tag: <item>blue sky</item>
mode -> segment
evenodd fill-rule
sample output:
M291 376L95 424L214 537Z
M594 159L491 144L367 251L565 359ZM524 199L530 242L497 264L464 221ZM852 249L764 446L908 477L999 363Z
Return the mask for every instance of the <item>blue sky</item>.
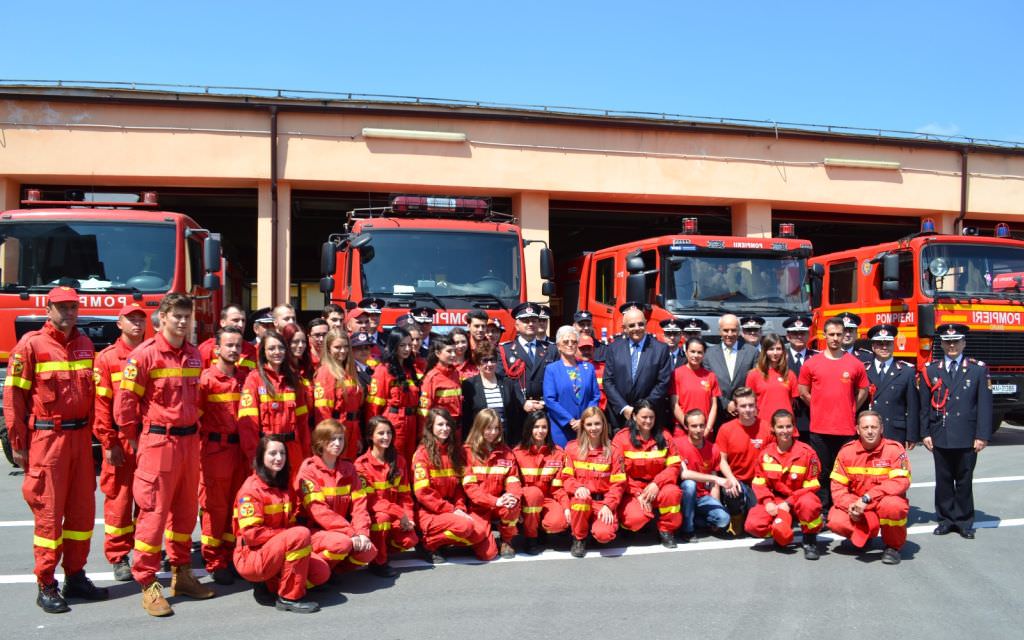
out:
M504 2L233 2L212 0L170 3L50 2L43 5L19 4L6 8L0 78L95 80L246 86L407 95L514 103L547 104L917 131L1024 142L1024 43L1024 3L1018 2L803 2L582 2L563 0Z

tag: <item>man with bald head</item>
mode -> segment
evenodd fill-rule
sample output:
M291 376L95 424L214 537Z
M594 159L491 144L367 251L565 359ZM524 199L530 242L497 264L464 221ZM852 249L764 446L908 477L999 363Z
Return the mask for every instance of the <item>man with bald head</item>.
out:
M738 317L732 314L724 314L719 319L719 332L721 339L721 345L708 345L703 365L715 374L721 390L716 427L731 420L735 417L728 410L728 400L736 388L744 385L748 371L755 366L758 354L756 349L740 339L740 323Z
M665 401L673 370L667 346L646 333L646 316L640 309L633 307L626 310L622 317L623 339L616 340L605 349L606 366L603 382L608 404L609 419L614 431L622 428L632 416L633 408L637 402L645 399L653 403L659 412Z

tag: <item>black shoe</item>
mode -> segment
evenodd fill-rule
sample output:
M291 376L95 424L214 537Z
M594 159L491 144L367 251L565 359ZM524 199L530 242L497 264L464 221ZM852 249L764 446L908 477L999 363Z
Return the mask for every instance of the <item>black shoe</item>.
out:
M673 549L677 548L677 544L675 540L672 532L662 531L658 532L660 542L662 546L669 549Z
M435 565L443 564L447 562L446 558L441 554L439 550L434 550L432 551L424 547L422 553L424 560L429 563Z
M962 538L971 540L975 539L975 529L971 528L964 528L960 530L960 534Z
M585 557L586 553L586 541L584 540L574 539L571 547L570 552L572 556L577 558L581 558Z
M132 581L133 577L127 556L112 565L113 569L113 574L115 581L124 582Z
M954 528L951 524L945 523L941 523L933 529L933 534L939 536L946 535L952 532Z
M70 611L70 607L66 601L61 595L58 590L58 583L55 581L47 585L39 585L36 603L45 613L62 613Z
M882 557L882 564L895 565L900 563L901 559L899 551L891 547L887 547L884 551Z
M805 542L802 546L803 550L804 558L812 561L820 559L820 553L817 547L817 543L811 543Z
M234 573L228 568L219 568L211 572L211 577L216 584L225 585L231 585L235 582Z
M62 589L62 595L65 599L75 597L93 601L107 600L109 597L109 592L107 588L96 587L93 583L86 575L84 569L75 574L65 577L65 582Z
M389 564L388 563L380 564L373 563L375 564L370 564L368 568L369 572L379 577L386 578L392 578L398 575L398 571Z
M253 584L253 597L257 603L263 606L275 606L276 596L272 593L264 582L258 582Z
M528 555L537 555L541 553L543 548L538 539L536 538L527 538L525 543L524 552Z
M304 600L291 600L278 596L275 603L275 609L282 611L288 611L298 613L311 613L319 611L320 607L316 602Z
M683 543L688 543L692 542L695 536L695 532L684 532L686 531L680 533L679 537L679 541Z

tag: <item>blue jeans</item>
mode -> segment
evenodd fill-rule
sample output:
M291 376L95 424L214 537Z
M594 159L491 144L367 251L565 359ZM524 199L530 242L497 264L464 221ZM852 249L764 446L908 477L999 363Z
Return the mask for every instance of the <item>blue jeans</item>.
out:
M710 495L696 496L697 485L695 480L682 480L681 487L683 492L682 505L684 518L683 533L694 533L695 525L704 528L709 526L717 528L726 528L730 521L730 516L721 503Z

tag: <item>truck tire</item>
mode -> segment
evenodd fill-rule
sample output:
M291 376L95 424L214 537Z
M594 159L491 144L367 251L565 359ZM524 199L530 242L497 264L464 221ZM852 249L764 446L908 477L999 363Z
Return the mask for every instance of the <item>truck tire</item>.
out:
M0 415L0 443L2 446L4 455L11 465L14 466L13 455L8 436L6 424L3 417Z

